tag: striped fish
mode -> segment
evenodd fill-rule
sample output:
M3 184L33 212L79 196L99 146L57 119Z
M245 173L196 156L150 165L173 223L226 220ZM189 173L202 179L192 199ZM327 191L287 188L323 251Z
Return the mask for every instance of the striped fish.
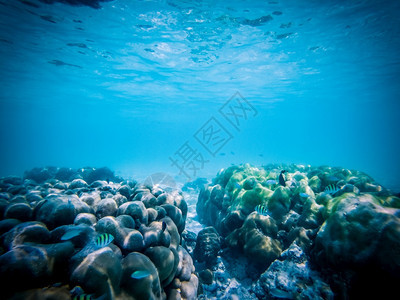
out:
M324 191L325 193L333 195L334 194L340 190L340 188L338 188L335 184L331 184L327 186Z
M114 239L113 235L107 233L103 233L103 234L98 235L95 241L95 244L96 246L101 248L106 246L110 244Z
M92 295L90 294L81 294L79 295L75 296L74 295L73 300L92 300L94 299Z
M258 205L255 207L255 211L259 214L265 216L269 215L268 214L268 211L266 207L263 205Z

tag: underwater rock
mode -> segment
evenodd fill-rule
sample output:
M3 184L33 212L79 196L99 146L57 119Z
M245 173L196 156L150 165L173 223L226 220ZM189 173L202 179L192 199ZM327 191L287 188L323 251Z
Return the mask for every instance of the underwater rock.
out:
M115 201L111 198L104 198L106 199L102 199L96 206L96 213L95 213L97 218L100 219L106 216L115 216L115 215L117 211L118 207Z
M4 217L4 212L6 211L7 207L9 204L8 200L7 200L0 198L0 219L3 219Z
M280 186L276 188L273 194L269 200L267 206L267 207L271 214L274 219L278 221L281 221L286 213L288 213L290 209L291 200L290 199L291 193L289 188Z
M117 191L123 196L127 198L125 199L130 199L131 191L131 187L128 185L122 185Z
M129 228L131 229L135 229L135 222L133 218L131 216L127 215L118 215L120 216L116 217L117 222L119 223L121 227Z
M5 233L12 229L16 226L21 223L21 221L16 219L5 219L0 221L0 236L4 233Z
M293 243L287 250L283 252L279 260L275 260L261 276L253 288L253 289L259 300L260 299L333 299L333 293L330 288L315 271L310 270L307 264L308 259L302 249Z
M185 229L182 234L182 246L186 249L188 253L192 256L194 255L193 253L195 248L197 237L197 236L194 232L188 231Z
M7 287L7 289L3 289L4 296L9 296L18 290L22 290L30 288L39 287L45 284L51 274L50 266L47 257L46 251L42 248L29 245L20 245L11 249L11 250L0 256L0 280L3 286Z
M24 174L24 179L29 179L33 180L38 183L42 183L47 180L53 177L55 175L53 174L52 174L48 168L34 168L34 169L27 171Z
M107 182L103 180L97 180L93 182L90 185L91 188L97 188L101 190L105 189L106 187L107 189Z
M195 269L192 258L189 254L183 247L179 246L178 249L179 262L177 268L174 281L170 285L171 288L169 292L169 299L173 299L179 295L183 299L193 300L197 299L197 295L199 286L199 281L197 277L194 273Z
M146 208L153 207L156 205L157 205L157 199L153 194L149 192L144 192L146 193L142 193L136 194L136 195L133 200L133 201L137 200L142 201Z
M28 221L32 219L33 210L32 209L30 205L26 203L13 203L13 204L8 205L4 213L4 218L12 218L17 219L23 221Z
M29 204L24 195L15 195L11 197L12 198L8 200L10 201L8 201L10 205L15 204L21 203L25 204Z
M1 184L12 185L22 185L23 183L23 179L21 177L15 176L7 176L0 179L0 181L3 183Z
M73 254L75 250L73 244L69 241L59 243L51 244L42 244L37 246L46 251L47 259L52 280L63 281L67 281L68 277L69 259Z
M140 230L143 235L144 240L145 248L157 246L162 246L169 247L171 238L166 227L166 225L161 222L156 221L151 223L148 227L144 226L140 226ZM162 227L165 226L164 228Z
M157 268L161 284L164 287L171 283L176 273L179 261L179 256L177 252L174 248L168 248L161 246L157 246L155 247L151 247L147 249L144 253L154 264Z
M121 182L122 180L116 176L115 175L113 171L106 167L102 167L104 168L88 168L83 174L83 179L89 184L93 183L95 181L101 180L109 182L109 181L116 182Z
M84 188L88 187L88 184L82 179L75 179L70 183L69 188L70 189L77 189Z
M55 184L54 187L56 189L63 190L67 190L68 188L68 183L64 182L59 182Z
M80 213L75 217L74 224L77 225L83 224L91 226L95 224L97 220L95 215L94 215L90 213Z
M226 217L222 219L220 227L221 233L221 235L225 236L236 229L241 227L243 224L246 217L240 210L236 210L228 213Z
M21 195L26 193L27 191L27 189L22 185L15 186L11 185L10 187L6 189L7 192L13 195L21 194Z
M315 247L314 252L317 259L321 264L326 264L340 268L363 264L374 259L379 249L379 244L383 229L390 223L400 223L399 219L393 215L393 212L376 204L377 200L373 195L365 195L357 196L353 194L346 194L331 200L328 207L329 216L318 232L315 242Z
M185 219L183 218L181 210L177 207L173 205L169 204L162 204L161 207L166 211L166 215L172 219L176 226L180 235L184 229L185 225Z
M107 295L110 299L114 293L118 292L121 278L122 270L121 262L120 260L109 247L105 247L88 254L87 256L73 271L71 275L71 281L73 284L81 286L83 290L89 293L94 293L96 297Z
M127 202L129 200L126 197L120 194L117 194L112 197L117 204L118 207Z
M140 222L140 224L147 224L148 222L148 213L145 206L144 205L141 201L130 201L123 204L118 208L117 215L129 215L136 221Z
M179 294L185 299L197 299L198 280L194 273L193 261L188 253L180 245L187 212L187 204L179 192L165 192L159 187L141 187L133 181L123 182L107 169L82 168L77 170L49 167L26 172L25 180L14 178L0 179L0 216L8 218L0 221L0 259L2 263L0 267L1 281L14 286L5 292L6 298L13 295L15 299L34 299L42 297L70 297L69 293L61 289L60 281L71 286L78 285L82 287L85 294L92 294L94 298L115 299L165 299L175 293ZM98 243L96 239L105 234L112 235L111 242ZM155 262L157 269L148 257L135 251L143 251ZM180 286L172 287L173 280ZM20 278L26 282L18 285Z
M302 208L301 211L301 215L299 219L298 220L297 224L307 229L314 229L319 228L322 224L324 220L323 219L324 206L320 205L315 202L314 198L310 197L307 197L301 204Z
M181 295L182 299L187 300L193 300L197 299L197 295L198 287L199 282L197 276L194 274L192 274L190 280L188 281L183 281L181 284L180 291L181 289Z
M400 199L374 181L370 176L358 171L332 167L319 167L288 165L269 165L258 169L247 164L221 170L209 185L204 187L200 192L196 208L200 220L203 224L214 226L217 232L225 237L225 243L231 249L239 250L252 262L257 266L259 271L277 264L277 259L286 260L284 253L293 244L305 253L310 253L316 268L323 272L336 292L343 296L350 294L358 296L363 281L367 282L378 281L378 277L389 278L389 282L395 282L400 276L393 274L400 274L397 254L392 249L397 248L398 222ZM263 299L268 298L284 298L311 297L314 287L299 292L303 297L286 289L280 289L271 285L266 291L262 290L258 296ZM332 289L324 282L316 294L320 297L332 298ZM285 186L277 185L278 177L282 170L286 170ZM348 282L354 286L348 289L339 281ZM212 284L207 291L217 288ZM344 200L359 197L357 201ZM358 273L367 275L353 276ZM334 276L327 272L334 272ZM309 278L306 284L310 285Z
M196 206L196 210L200 220L203 224L208 225L212 225L214 224L214 220L216 220L218 212L219 211L217 207L214 203L216 201L211 201L210 198L212 188L211 187L207 187L206 189L200 191L199 197Z
M11 194L6 192L0 192L0 200L6 200L8 202L10 200L11 196ZM1 185L1 181L0 179L0 183ZM1 186L0 188L1 190Z
M25 197L27 202L33 204L31 203L36 203L42 200L43 200L43 198L40 191L30 191L26 193Z
M126 236L123 243L122 247L127 253L132 252L136 252L140 251L145 247L144 238L143 236L138 230L132 229Z
M159 220L165 217L166 216L166 212L165 209L160 206L157 206L153 208L157 211L157 215L156 220Z
M130 295L139 300L156 299L165 299L166 297L164 292L161 287L160 280L158 274L157 269L153 263L148 257L143 254L136 252L132 252L122 259L122 270L121 289L123 289L123 294L125 289L127 295L124 299ZM132 275L135 271L145 271L149 272L149 276L144 277L139 279L133 278Z
M218 253L221 248L221 239L218 233L215 228L210 226L200 231L197 237L196 244L194 251L194 257L197 261L201 262L205 262L208 267L211 267L216 264L217 260Z
M64 182L71 181L73 180L77 173L76 170L74 170L70 168L59 168L56 172L54 176L54 178Z
M268 216L263 216L256 213L251 213L246 219L242 227L233 231L230 235L227 236L226 241L229 246L233 248L238 248L243 251L250 261L252 261L257 264L261 268L265 268L281 254L282 246L277 237L277 233L278 229L274 219Z
M315 240L315 245L312 252L313 257L321 268L333 270L339 274L339 276L331 278L333 285L343 294L358 297L364 295L364 283L369 286L368 294L374 297L387 297L394 292L395 283L400 279L400 253L394 250L400 248L400 222L395 213L398 209L381 206L382 199L373 195L367 194L356 195L349 193L330 200L327 206L328 217L319 230ZM345 275L347 279L340 279L340 273ZM340 283L344 280L348 283L347 287ZM387 286L383 291L381 285Z
M52 229L59 226L63 225L72 224L76 216L80 213L89 213L93 210L85 203L79 200L78 196L72 195L68 196L52 194L46 197L46 199L38 203L34 210L35 219L42 222L46 224L49 229Z
M39 244L46 243L50 237L50 233L44 224L39 222L31 221L33 222L28 222L20 223L4 234L3 241L4 246L9 250L20 245L27 243L35 243Z
M288 245L292 244L294 242L301 248L305 251L308 251L312 245L313 243L313 239L315 238L310 238L311 235L314 237L315 234L311 234L310 235L310 230L306 230L305 228L301 227L295 227L290 230L290 231L286 236L283 242L285 246Z
M94 192L86 193L82 193L80 196L80 200L88 205L88 206L93 207L97 206L98 203L102 200L98 191L92 191Z
M329 217L321 227L316 237L314 253L318 261L322 264L327 264L334 267L343 268L369 263L376 259L381 246L380 241L385 238L385 228L390 224L400 225L399 219L394 215L394 211L378 205L378 199L371 195L365 195L357 196L353 194L347 194L331 200L329 205L330 211ZM399 261L400 256L396 255L388 259L395 261ZM390 235L393 238L400 233L395 231Z
M148 222L151 223L156 220L158 216L158 211L153 208L149 208L147 209L148 215Z
M183 247L179 246L178 248L179 262L177 268L176 275L180 280L181 281L190 281L191 275L195 270L193 263L192 257L189 254Z
M209 285L213 283L213 274L212 270L208 269L205 269L199 272L199 278L201 283Z
M169 234L170 238L170 247L177 249L180 244L181 238L177 228L174 222L169 217L165 217L159 221L164 222L165 222L166 226L166 230Z
M27 300L44 299L49 300L53 299L62 300L70 300L71 298L70 292L67 286L62 286L60 287L56 286L52 286L50 287L33 289L27 290L29 291L19 292L14 294L11 299L14 300Z

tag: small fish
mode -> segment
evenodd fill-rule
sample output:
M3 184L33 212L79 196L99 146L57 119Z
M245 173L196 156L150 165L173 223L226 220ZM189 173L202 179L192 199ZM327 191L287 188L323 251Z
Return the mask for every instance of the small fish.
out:
M82 293L84 294L77 295L72 298L74 300L94 300L93 296L92 294L88 294Z
M133 272L131 275L132 278L137 279L142 279L148 277L150 274L150 272L146 270L140 270Z
M328 185L325 189L324 191L325 193L333 195L341 189L339 188L334 184L330 184L332 185Z
M259 214L265 216L269 215L268 214L268 211L266 207L263 205L258 205L255 207L255 211Z
M78 65L67 63L60 60L51 60L53 61L48 61L48 63L58 66L67 66L79 68L81 69L82 67Z
M286 186L286 179L284 174L286 171L287 170L282 170L279 176L279 184L283 186Z
M77 229L73 229L71 230L66 232L61 238L62 242L63 241L69 240L79 235L81 231Z
M114 239L113 235L106 233L102 233L104 234L101 234L96 238L95 245L99 247L104 247L110 244Z
M269 185L273 185L277 184L277 181L273 179L270 179L266 181L265 184Z
M307 198L311 196L306 193L299 193L299 196L303 198Z

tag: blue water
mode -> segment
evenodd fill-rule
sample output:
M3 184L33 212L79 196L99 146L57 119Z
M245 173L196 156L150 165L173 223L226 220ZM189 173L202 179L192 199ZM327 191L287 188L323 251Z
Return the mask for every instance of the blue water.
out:
M386 187L400 191L399 121L400 103L400 0L372 1L288 1L143 1L123 0L102 2L99 9L83 5L76 6L54 1L12 1L0 0L0 13L0 175L22 175L24 170L38 166L108 166L123 176L142 177L160 171L185 177L185 173L170 162L182 158L183 145L189 145L198 165L195 171L186 166L189 177L212 176L221 168L234 163L292 163L339 166L365 171ZM246 108L233 124L219 112L226 108L235 109L241 103ZM225 134L220 140L204 140L208 122L213 116L211 128Z

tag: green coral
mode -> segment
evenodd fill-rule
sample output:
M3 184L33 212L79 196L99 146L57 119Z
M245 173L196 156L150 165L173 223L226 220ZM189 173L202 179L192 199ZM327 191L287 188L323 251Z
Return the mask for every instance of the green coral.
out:
M234 201L231 209L238 209L242 210L246 215L252 212L256 206L262 204L266 204L266 200L269 198L272 193L272 191L268 189L258 183L253 189L249 190L242 190Z
M264 267L268 265L279 256L282 251L282 245L276 238L278 228L274 219L268 216L262 216L256 213L251 213L246 219L242 227L235 230L227 237L226 242L232 247L242 249L246 256L254 262L261 263Z
M222 170L210 186L200 193L197 209L200 217L208 225L213 225L224 238L228 246L239 249L253 262L260 264L260 262L271 262L279 256L282 250L295 243L304 249L314 249L315 237L319 235L320 250L325 258L332 254L338 259L348 251L355 257L357 255L356 246L367 249L366 254L371 253L374 246L368 247L368 243L376 243L380 236L366 229L372 226L377 226L377 220L387 220L399 213L395 210L400 207L400 199L381 187L369 176L362 172L340 168L323 166L319 167L288 165L270 165L259 168L246 164ZM286 170L286 186L281 186L277 181L281 170ZM323 191L330 184L336 185L340 190L333 195ZM257 205L265 206L267 216L254 212ZM397 227L395 225L386 235L390 238ZM322 242L322 237L337 242L327 243ZM357 212L352 211L358 206L365 207ZM363 237L364 233L375 238ZM272 219L275 225L269 224ZM347 222L348 227L341 225ZM345 247L340 250L334 247Z
M267 203L267 207L270 212L275 219L277 219L281 220L285 214L289 211L291 202L291 191L288 187L278 186L280 187L276 188L274 192L270 198Z

